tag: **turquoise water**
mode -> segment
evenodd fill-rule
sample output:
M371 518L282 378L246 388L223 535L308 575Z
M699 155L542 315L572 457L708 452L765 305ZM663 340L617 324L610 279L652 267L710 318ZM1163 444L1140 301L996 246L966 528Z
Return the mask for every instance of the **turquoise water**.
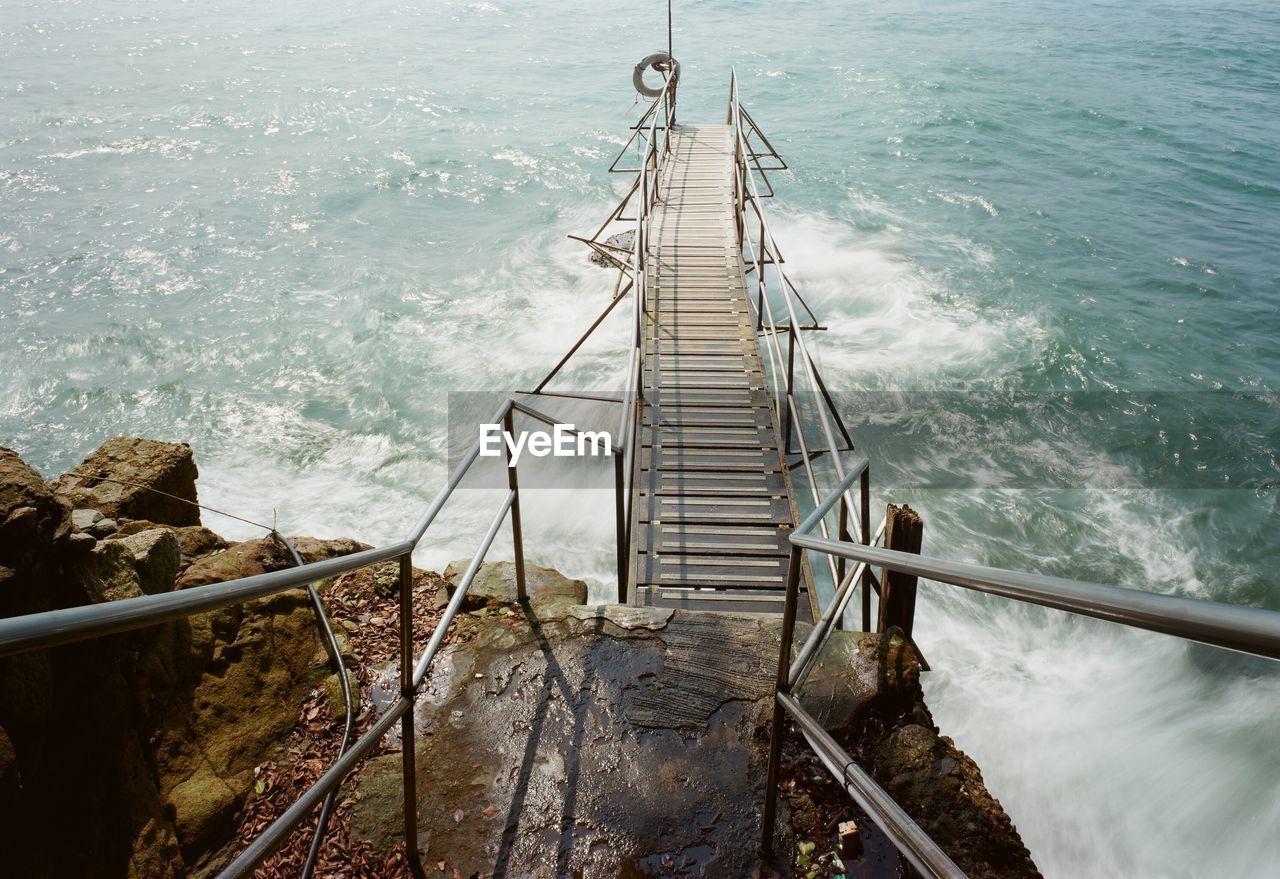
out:
M538 378L605 301L609 280L565 234L591 232L622 184L604 172L634 115L630 65L666 41L660 17L573 3L286 3L3 3L0 138L0 439L54 476L116 432L185 440L197 447L204 501L294 532L355 535L375 543L403 535L444 477L446 393L521 387ZM731 64L741 75L743 99L795 170L776 177L775 225L795 281L831 327L816 342L859 447L872 456L877 502L905 500L925 512L927 553L1280 609L1278 479L1280 359L1280 8L1264 3L957 2L952 4L712 2L676 5L683 119L719 119ZM1209 650L926 585L916 634L935 670L925 682L939 725L976 758L1048 877L1266 877L1280 861L1280 679L1274 669ZM612 499L604 492L536 492L525 500L534 556L610 588ZM420 558L430 565L470 552L493 498L464 493ZM612 325L576 362L573 382L618 386L624 333ZM248 526L209 519L223 533L248 536Z

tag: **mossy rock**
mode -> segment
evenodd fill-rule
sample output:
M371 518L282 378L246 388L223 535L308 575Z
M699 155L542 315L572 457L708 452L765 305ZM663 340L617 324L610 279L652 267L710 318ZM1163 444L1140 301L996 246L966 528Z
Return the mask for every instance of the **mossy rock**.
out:
M104 443L74 470L58 479L55 491L78 507L93 508L112 518L139 519L174 526L198 525L200 521L196 490L198 472L190 446L184 443L171 443L139 438L116 437Z
M239 785L234 788L223 778L206 767L175 787L169 794L169 802L173 808L178 837L185 852L201 852L229 834L233 828L238 811L248 791Z
M346 719L346 706L339 677L336 673L326 678L324 683L326 697L330 710L331 716L338 721L343 723ZM359 681L353 671L348 669L347 673L352 701L353 710L359 713L361 701L361 689Z
M133 556L128 547L118 541L101 541L76 564L76 572L92 600L98 602L113 601L137 597L144 594Z
M514 562L502 561L483 564L471 584L463 601L463 608L469 611L518 604ZM526 564L526 589L530 604L536 606L569 605L584 605L588 595L587 585L584 581L570 578L553 569ZM452 597L469 563L465 560L450 562L443 575L448 582L448 592Z
M145 594L157 594L172 591L179 568L181 555L179 541L173 530L168 528L153 528L121 537L111 541L124 547L131 557L137 574L140 587Z

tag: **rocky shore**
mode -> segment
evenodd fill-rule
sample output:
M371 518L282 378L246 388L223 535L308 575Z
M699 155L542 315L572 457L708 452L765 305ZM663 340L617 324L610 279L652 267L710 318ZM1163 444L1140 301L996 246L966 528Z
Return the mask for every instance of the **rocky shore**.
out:
M516 603L510 563L484 566L428 680L418 713L419 846L436 875L745 876L768 873L755 856L770 694L779 636L777 620L586 605L586 585L547 569L531 569L531 603ZM0 659L0 840L11 875L156 879L212 875L316 777L335 756L346 711L306 593L298 591L118 636ZM292 566L289 550L276 535L231 544L201 523L192 450L184 445L117 437L68 474L49 482L8 449L0 449L0 617L198 586ZM840 633L802 693L806 704L972 877L1039 876L1011 821L983 784L977 766L937 732L921 697L918 659L897 637ZM393 696L398 606L394 565L320 583L358 694L356 728L366 729ZM345 787L321 865L322 876L407 876L400 851L399 742L391 738ZM902 876L895 853L869 827L865 855L840 867L832 852L835 822L858 817L797 740L786 749L782 834L796 875ZM449 569L441 575L415 570L415 633L424 645L458 577ZM290 539L307 562L364 549L355 540ZM301 832L263 868L262 875L296 875L310 834Z

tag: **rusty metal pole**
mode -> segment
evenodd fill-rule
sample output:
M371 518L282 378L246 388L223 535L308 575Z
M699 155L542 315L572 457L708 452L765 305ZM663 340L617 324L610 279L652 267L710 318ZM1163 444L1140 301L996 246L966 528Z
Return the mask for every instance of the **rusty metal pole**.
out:
M524 602L527 598L527 594L520 508L518 491L517 468L511 464L509 447L507 447L507 471L509 488L515 494L510 511L512 531L514 559L518 600ZM514 436L514 421L512 409L508 408L503 418L504 428L508 436Z
M406 856L414 879L426 879L418 847L418 820L416 779L415 731L414 727L415 711L412 706L401 718L403 801L403 819ZM401 695L416 706L416 689L413 683L413 586L411 553L406 552L399 560L400 667Z

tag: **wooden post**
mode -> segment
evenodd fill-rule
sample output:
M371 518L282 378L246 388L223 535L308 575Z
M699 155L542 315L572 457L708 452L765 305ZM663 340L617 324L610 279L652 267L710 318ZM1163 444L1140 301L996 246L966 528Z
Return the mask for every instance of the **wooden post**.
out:
M886 569L880 598L877 631L883 633L893 626L899 627L910 640L912 632L918 577ZM906 505L899 507L889 503L886 513L885 548L902 552L921 553L923 521L918 513Z

